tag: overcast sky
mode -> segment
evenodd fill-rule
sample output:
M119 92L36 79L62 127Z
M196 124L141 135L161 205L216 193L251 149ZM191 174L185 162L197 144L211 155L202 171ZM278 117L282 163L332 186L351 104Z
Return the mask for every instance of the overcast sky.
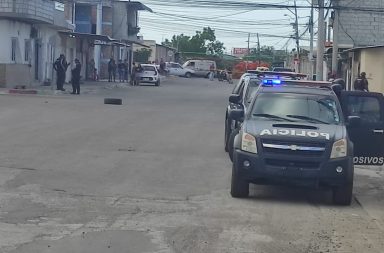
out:
M217 39L223 42L228 52L234 47L247 47L247 42L248 33L252 33L250 41L250 47L255 47L257 40L256 32L260 34L260 44L263 45L273 46L277 49L294 48L295 44L294 40L286 38L276 37L269 37L270 35L285 36L289 36L294 34L293 27L289 24L294 22L294 15L288 10L264 9L254 10L242 8L229 10L220 8L198 7L192 7L184 6L182 0L178 1L174 4L153 0L140 0L155 12L151 13L144 11L140 12L139 26L142 28L140 34L144 36L144 39L152 39L160 43L166 38L170 38L175 34L194 35L196 30L200 30L204 27L209 26L215 30ZM306 30L309 19L310 9L298 9L299 23L299 30L301 35ZM274 4L293 5L293 0L243 0L240 2L249 3L263 3ZM300 42L303 45L308 45L309 32L306 32ZM297 4L302 6L309 5L308 0L297 0ZM315 11L315 22L317 19L317 14ZM212 2L217 2L217 0L209 0Z

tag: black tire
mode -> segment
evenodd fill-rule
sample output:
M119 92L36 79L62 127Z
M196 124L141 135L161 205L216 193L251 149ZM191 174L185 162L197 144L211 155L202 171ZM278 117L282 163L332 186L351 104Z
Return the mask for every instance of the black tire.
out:
M245 198L249 196L249 183L239 177L237 171L235 167L235 165L233 165L232 170L231 189L231 196L235 198Z
M229 156L231 161L233 162L234 149L234 140L236 136L239 132L239 131L240 130L236 129L232 131L229 136L228 145L228 150Z
M349 206L351 204L353 195L353 182L348 182L346 185L333 188L333 203L337 205Z
M112 98L105 98L104 100L104 104L118 105L122 105L122 99Z
M191 78L192 74L189 72L188 71L185 75L186 78Z
M160 81L157 81L155 84L155 86L160 86Z

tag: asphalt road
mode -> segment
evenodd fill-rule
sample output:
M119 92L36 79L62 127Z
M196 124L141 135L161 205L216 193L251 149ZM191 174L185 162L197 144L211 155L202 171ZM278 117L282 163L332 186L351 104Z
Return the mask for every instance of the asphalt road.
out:
M159 87L136 87L105 89L98 88L82 96L0 96L0 252L35 253L55 253L80 252L84 253L199 252L293 252L384 252L384 173L382 168L356 168L355 199L351 207L332 206L330 192L304 189L266 186L253 186L250 199L232 199L229 194L231 165L223 146L224 116L228 95L233 87L228 84L201 79L170 78ZM103 97L123 98L123 106L103 105Z

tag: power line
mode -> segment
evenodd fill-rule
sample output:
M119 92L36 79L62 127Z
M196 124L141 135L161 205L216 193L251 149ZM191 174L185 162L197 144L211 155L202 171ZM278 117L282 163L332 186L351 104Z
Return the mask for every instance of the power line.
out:
M257 10L274 9L278 9L295 8L295 5L289 4L281 4L259 3L239 1L223 1L193 0L148 0L152 5L171 6L188 7L224 9L233 9L235 8L240 9ZM334 7L328 6L324 6L323 9L328 9L347 10L359 12L365 12L384 13L384 8L359 7L349 6L340 6ZM309 9L312 7L309 5L297 5L296 8L299 9ZM313 8L318 9L318 7L316 6Z

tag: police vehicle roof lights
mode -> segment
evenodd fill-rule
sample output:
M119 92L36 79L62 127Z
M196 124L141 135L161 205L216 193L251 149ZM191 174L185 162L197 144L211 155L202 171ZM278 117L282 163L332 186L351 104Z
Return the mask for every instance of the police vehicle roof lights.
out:
M263 86L268 86L281 85L281 83L282 83L280 79L264 79L263 82Z

